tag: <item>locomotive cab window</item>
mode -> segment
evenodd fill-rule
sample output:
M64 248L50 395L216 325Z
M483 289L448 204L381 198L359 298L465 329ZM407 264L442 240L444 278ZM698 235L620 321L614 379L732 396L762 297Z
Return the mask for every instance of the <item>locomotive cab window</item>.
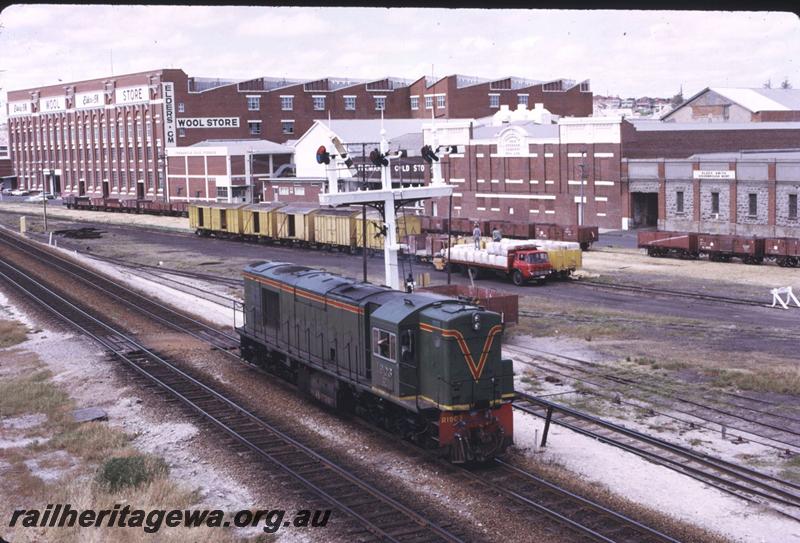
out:
M373 354L385 359L392 361L395 361L396 351L396 337L393 333L383 330L377 328L373 328Z

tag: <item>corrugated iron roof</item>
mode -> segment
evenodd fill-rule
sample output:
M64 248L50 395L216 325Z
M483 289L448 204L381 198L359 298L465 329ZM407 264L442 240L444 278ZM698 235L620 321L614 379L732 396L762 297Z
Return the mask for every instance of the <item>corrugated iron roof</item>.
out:
M767 111L785 111L800 110L800 90L792 89L735 88L711 87L710 90L727 98L752 112Z
M635 127L637 131L676 131L729 130L764 130L789 129L800 130L800 122L755 122L741 123L719 122L692 122L680 123L646 119L627 118L624 120L629 122Z

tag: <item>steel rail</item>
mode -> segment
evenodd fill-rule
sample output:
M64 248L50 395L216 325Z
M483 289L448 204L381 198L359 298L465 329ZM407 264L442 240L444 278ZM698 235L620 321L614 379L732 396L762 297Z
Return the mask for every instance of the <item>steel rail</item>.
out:
M769 307L768 303L752 299L741 299L710 294L696 293L685 291L675 290L657 287L651 287L622 283L604 283L587 279L582 279L574 282L574 284L610 290L621 290L659 295L667 295L677 297L682 297L738 305L743 305L763 307Z
M652 542L679 543L676 539L624 515L554 484L504 461L496 458L493 462L500 475L500 481L491 481L492 473L479 473L463 470L464 476L516 502L533 509L568 527L575 532L592 540L605 543L647 543ZM565 501L573 509L569 512L565 512ZM520 485L516 489L509 488L509 483ZM554 510L555 503L560 508L561 512ZM587 515L587 511L592 511L594 515Z
M94 289L109 296L175 330L186 333L202 341L209 342L209 335L214 338L212 344L222 352L227 352L239 344L239 338L223 332L166 305L144 297L130 288L125 287L94 271L86 268L59 255L52 251L47 251L34 245L30 241L20 239L0 229L0 242L33 258L47 265L61 270ZM134 303L127 297L139 298L139 302ZM189 324L180 325L176 320ZM144 303L149 307L141 307Z
M637 387L647 394L668 400L683 401L709 411L716 412L720 415L752 424L758 423L751 419L691 400L680 397L662 393L650 387L644 386L640 383L636 383ZM770 440L775 443L769 443L748 437L739 437L773 448L784 451L789 447L797 449L800 445L767 435L743 428L739 422L727 423L732 428L744 433ZM547 360L557 366L627 386L634 386L628 383L624 383L612 376L604 375L581 368L558 362L554 360ZM531 351L553 357L561 358L584 364L591 364L590 362L567 356L531 348L523 348L507 345L503 348L526 355L530 355ZM602 385L587 378L566 374L530 361L520 361L527 365L531 365L567 378L590 384L601 389ZM700 416L697 412L689 411L668 405L675 412L697 418L710 423L721 424L718 420L713 420L707 417ZM655 413L662 415L680 422L692 424L705 429L710 429L702 424L697 424L664 412L650 409ZM800 432L795 432L780 426L762 424L761 426L769 427L779 433L795 436L800 436ZM639 408L644 407L626 400L619 402ZM762 414L773 417L786 417L766 412ZM761 413L759 410L735 406L739 408ZM597 396L606 397L599 393L593 392ZM640 401L647 401L639 397L635 397Z
M558 424L572 430L677 470L697 479L738 496L744 497L724 487L752 494L794 507L800 507L800 494L775 485L774 483L793 489L800 489L800 485L742 466L700 453L692 450L593 416L562 405L527 394L517 392L518 398L524 402L539 407L545 411L541 413L518 401L514 405L517 409L541 418L547 418L546 412L551 409L553 413L562 413L565 417L551 418L552 423ZM681 461L658 454L654 451L632 444L632 442L639 442L656 448L699 465L709 468L736 480L732 481ZM628 443L563 420L568 417L607 430L630 439ZM793 515L787 515L797 520L800 518Z
M89 314L79 307L43 285L27 276L17 268L0 259L0 265L10 271L12 276L0 271L2 278L62 320L74 327L122 360L130 367L178 399L197 413L264 459L269 461L300 482L321 498L358 521L372 534L389 541L400 542L397 538L312 481L308 477L279 459L250 437L235 429L231 423L210 412L208 407L201 406L200 402L214 401L228 409L225 417L230 417L231 413L269 433L345 480L392 508L395 512L405 515L422 529L426 530L437 536L435 540L461 542L460 538L434 523L281 431L209 387L151 351L128 336ZM169 372L160 377L141 363L145 360L157 368ZM176 387L189 385L193 394L202 393L200 397L190 397L190 393L178 391ZM98 334L98 329L111 335L105 338ZM83 322L68 314L64 309L77 315ZM61 309L54 307L52 300L61 305ZM19 279L28 283L27 287L21 284ZM41 293L32 292L31 285ZM375 516L386 517L386 512ZM143 355L142 359L131 353Z

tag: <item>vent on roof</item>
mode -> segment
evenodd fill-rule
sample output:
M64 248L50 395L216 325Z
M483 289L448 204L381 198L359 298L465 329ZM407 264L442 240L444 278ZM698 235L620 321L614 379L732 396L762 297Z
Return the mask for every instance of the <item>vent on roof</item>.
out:
M282 266L274 270L274 273L279 275L288 274L292 274L297 273L303 271L311 270L312 269L304 266L288 265L286 266Z

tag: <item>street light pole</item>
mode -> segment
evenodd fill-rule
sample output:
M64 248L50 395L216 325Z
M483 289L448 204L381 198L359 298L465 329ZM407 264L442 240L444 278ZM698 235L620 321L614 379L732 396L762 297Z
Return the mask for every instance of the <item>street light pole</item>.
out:
M585 151L582 155L582 161L579 166L581 174L580 185L580 202L579 225L582 226L584 225L585 193L584 190L584 185L586 177L585 170L585 162L586 154Z

